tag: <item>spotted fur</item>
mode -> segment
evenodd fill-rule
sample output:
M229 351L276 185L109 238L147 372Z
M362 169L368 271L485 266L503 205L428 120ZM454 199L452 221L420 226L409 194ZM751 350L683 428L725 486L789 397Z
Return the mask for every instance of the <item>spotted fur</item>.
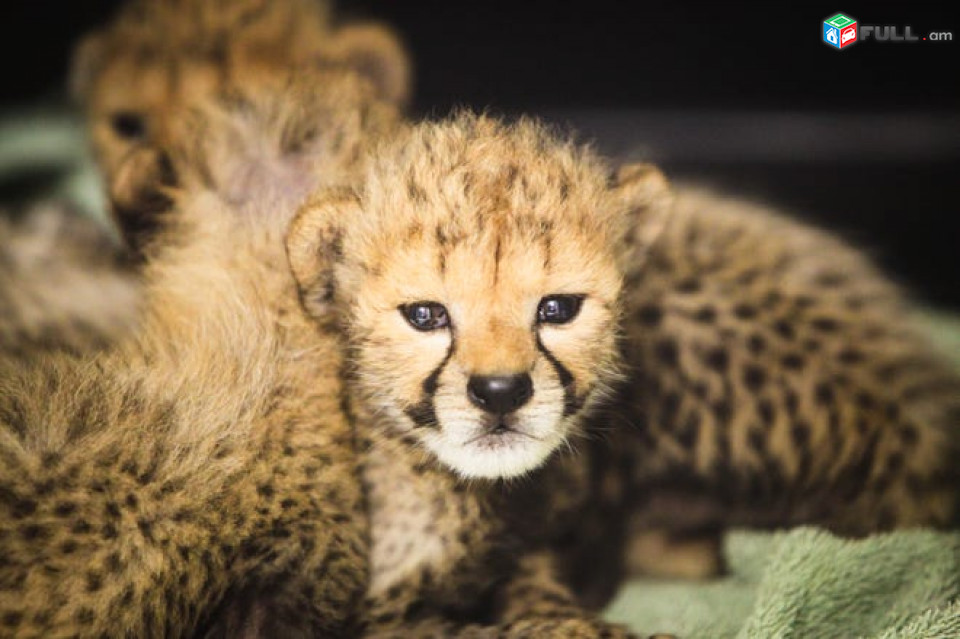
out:
M259 136L248 128L243 107L205 106L193 126L216 122L219 136L207 135L203 144L172 148L165 155L178 186L160 185L177 213L166 240L151 246L144 272L144 311L138 331L96 357L60 354L0 363L0 634L27 637L104 636L186 636L208 632L218 636L328 636L345 632L366 586L367 528L361 488L356 472L353 433L341 412L339 336L317 326L303 314L284 253L282 236L294 209L288 199L298 186L284 182L283 162L267 158L244 173L248 191L240 192L230 165L219 160ZM135 172L152 164L132 158ZM275 131L261 131L263 149ZM147 170L140 179L149 184L155 174ZM216 160L218 171L205 171Z
M856 535L908 526L947 526L957 523L960 480L955 461L960 450L960 376L925 340L907 298L862 256L838 240L758 205L688 188L681 193L668 226L646 264L627 273L625 344L632 377L611 411L635 450L630 480L637 501L631 505L639 530L664 528L680 540L698 532L715 533L730 525L772 527L814 523L841 534ZM641 568L663 560L662 547L658 556L645 551L634 557ZM653 570L672 572L669 564Z

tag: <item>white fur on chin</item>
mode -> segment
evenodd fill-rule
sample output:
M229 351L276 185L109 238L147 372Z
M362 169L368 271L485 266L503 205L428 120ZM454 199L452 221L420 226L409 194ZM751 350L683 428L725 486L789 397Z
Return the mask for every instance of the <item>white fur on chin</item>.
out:
M539 468L561 444L564 438L559 433L543 439L535 439L521 433L510 432L497 435L488 435L463 442L453 441L453 437L448 436L441 431L426 438L424 442L427 448L444 464L463 478L494 479L506 479L519 477Z

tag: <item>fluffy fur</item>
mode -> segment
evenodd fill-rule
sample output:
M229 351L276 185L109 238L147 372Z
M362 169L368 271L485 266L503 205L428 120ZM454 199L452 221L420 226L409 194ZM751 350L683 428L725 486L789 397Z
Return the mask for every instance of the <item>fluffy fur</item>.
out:
M282 238L300 180L287 181L283 163L267 157L243 173L244 192L223 157L255 139L268 148L277 132L249 130L243 107L230 112L214 109L195 122L217 122L219 134L164 156L180 188L163 190L178 213L166 241L153 246L145 271L144 312L139 330L103 354L89 359L58 355L0 362L0 629L17 636L185 636L213 627L224 635L313 636L343 632L366 585L366 517L356 471L352 432L340 410L340 349L337 336L312 324L300 309L296 285L286 265ZM152 164L134 159L134 173ZM148 171L139 180L148 185L155 175ZM204 170L215 162L225 173Z
M268 190L286 206L294 209L317 185L355 182L362 171L366 147L399 127L399 116L395 108L377 99L367 83L350 70L301 68L249 81L217 96L211 101L223 107L212 112L188 112L169 126L169 142L153 146L144 145L117 171L111 188L116 216L130 227L143 230L135 239L142 250L164 225L185 213L170 210L169 191L216 187L223 198L233 203L245 203L250 195ZM179 174L171 171L170 162L189 163L193 170Z

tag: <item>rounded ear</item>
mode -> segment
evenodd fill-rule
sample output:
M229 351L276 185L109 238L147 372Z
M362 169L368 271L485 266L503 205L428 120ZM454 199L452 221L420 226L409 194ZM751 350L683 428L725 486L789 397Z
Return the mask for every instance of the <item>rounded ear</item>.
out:
M81 103L85 102L89 96L94 79L98 74L103 63L104 51L104 36L99 33L94 33L83 37L73 50L70 62L69 81L69 91L72 98Z
M621 255L625 272L632 270L642 263L645 256L665 228L670 216L674 200L673 192L664 174L655 165L644 163L636 163L622 166L617 171L612 189L614 196L620 201L627 213L627 227L623 242L624 250Z
M388 27L374 23L358 23L341 26L332 35L324 55L339 63L355 70L372 82L380 97L401 107L408 103L412 92L412 67L407 50L397 34Z
M135 253L142 256L146 245L159 234L162 227L163 217L173 206L173 191L177 185L177 177L167 155L153 148L139 146L132 149L121 162L109 186L109 194L112 216L124 240Z
M316 319L325 315L331 310L334 295L334 267L342 258L342 221L347 220L357 220L361 212L360 200L350 188L331 188L316 195L300 207L288 230L286 237L286 248L289 264L299 287L301 302L308 313Z

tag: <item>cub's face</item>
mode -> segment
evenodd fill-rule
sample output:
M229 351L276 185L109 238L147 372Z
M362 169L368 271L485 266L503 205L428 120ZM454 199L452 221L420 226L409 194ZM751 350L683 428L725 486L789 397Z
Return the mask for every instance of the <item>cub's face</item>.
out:
M618 276L612 257L573 228L551 227L548 220L504 215L476 219L482 230L408 227L393 237L406 239L382 246L378 266L358 276L353 317L359 380L366 398L417 437L437 458L466 477L512 477L536 468L571 436L588 405L598 396L614 371Z
M357 388L369 409L391 427L408 433L446 465L464 477L511 478L534 470L576 433L584 415L616 377L618 300L622 275L616 249L622 248L630 215L619 189L609 188L605 172L596 160L542 136L547 135L528 123L508 129L482 118L461 124L472 128L464 141L440 124L393 154L385 150L359 199L342 196L302 210L288 240L292 267L302 285L305 305L319 314L331 287L350 335L357 375ZM322 267L324 249L307 248L310 237L332 235L332 263ZM557 148L542 154L544 144Z
M184 116L191 105L214 95L222 83L215 65L198 60L183 61L172 56L139 58L118 56L106 66L89 90L87 102L90 135L98 163L106 176L113 177L129 152L140 145L160 145L170 138L169 130L171 123Z

